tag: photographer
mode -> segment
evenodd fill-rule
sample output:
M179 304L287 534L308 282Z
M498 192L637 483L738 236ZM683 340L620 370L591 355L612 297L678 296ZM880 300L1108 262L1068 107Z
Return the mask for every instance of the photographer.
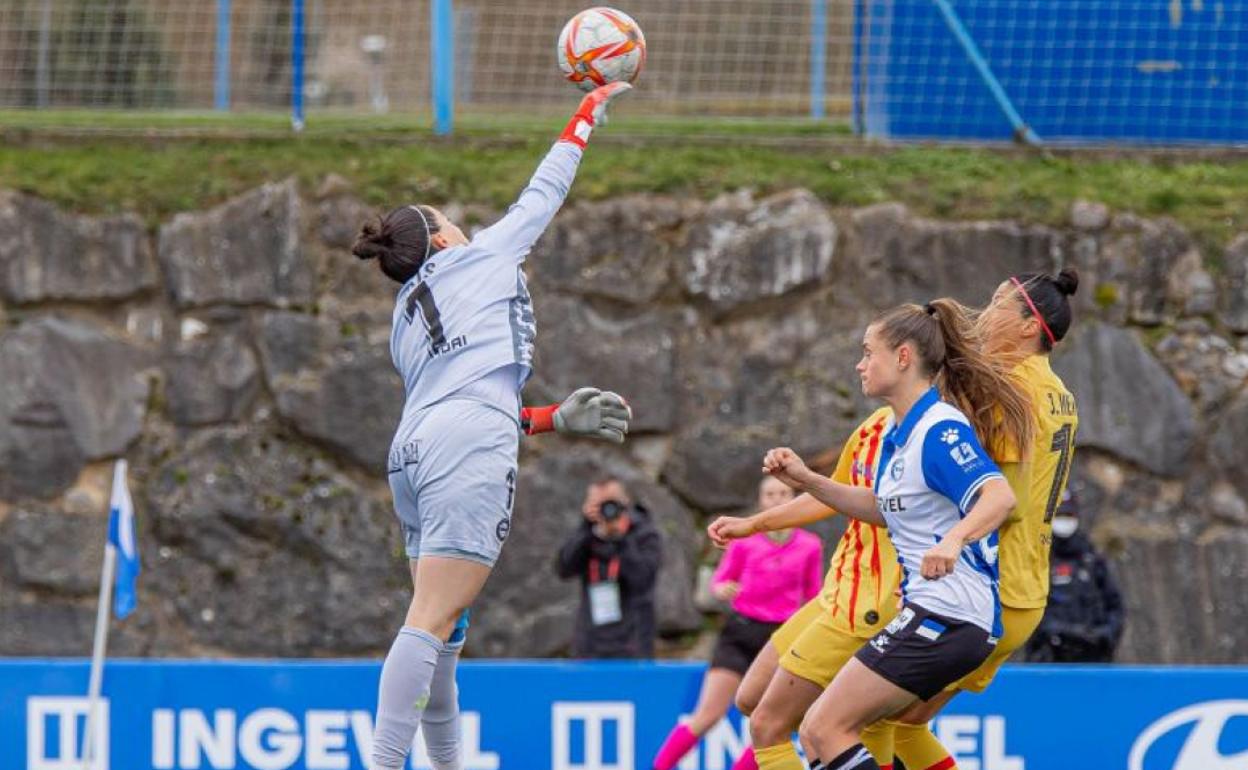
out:
M581 602L577 615L571 654L579 658L647 658L653 656L656 631L654 592L661 556L661 538L644 507L633 502L622 482L613 477L605 477L589 485L582 509L584 520L559 549L556 571L563 580L579 576L582 583Z

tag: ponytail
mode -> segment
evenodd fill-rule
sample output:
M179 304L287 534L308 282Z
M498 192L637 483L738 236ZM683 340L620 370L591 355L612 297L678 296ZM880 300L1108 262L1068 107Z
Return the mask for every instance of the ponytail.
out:
M1032 442L1035 432L1034 407L1021 383L999 362L981 353L970 310L953 299L941 298L923 305L904 305L886 313L875 321L881 335L894 350L906 341L914 342L924 374L935 379L943 398L959 408L967 417L982 443L995 455L1003 448L1013 446L1025 450Z
M943 396L965 413L985 447L996 454L1000 448L1011 446L1020 448L1020 456L1032 443L1036 429L1033 403L1018 378L998 362L982 353L969 309L952 299L942 298L929 303L936 311L934 315L945 343L946 357L938 379Z

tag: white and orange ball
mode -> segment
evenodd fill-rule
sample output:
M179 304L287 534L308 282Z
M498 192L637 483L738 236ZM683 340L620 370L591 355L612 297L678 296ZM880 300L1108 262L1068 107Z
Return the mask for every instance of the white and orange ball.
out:
M557 54L559 65L566 78L585 91L614 82L633 82L642 70L646 56L646 45L644 35L635 21L625 13L611 8L595 7L578 13L565 25L558 39Z

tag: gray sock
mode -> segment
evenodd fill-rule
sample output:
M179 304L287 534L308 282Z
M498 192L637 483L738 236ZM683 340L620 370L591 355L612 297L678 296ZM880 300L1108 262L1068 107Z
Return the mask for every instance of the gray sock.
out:
M376 724L374 733L371 764L372 770L401 770L409 753L424 710L430 699L430 688L440 653L445 645L441 640L423 630L405 626L400 630L386 658L381 675Z
M421 727L428 756L433 770L462 770L460 713L456 677L456 669L463 646L462 640L459 644L447 644L440 653L431 686L429 701L421 722Z

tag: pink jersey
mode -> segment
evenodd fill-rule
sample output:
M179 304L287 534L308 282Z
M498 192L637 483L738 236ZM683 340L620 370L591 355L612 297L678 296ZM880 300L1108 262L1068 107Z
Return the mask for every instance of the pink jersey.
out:
M797 528L787 541L775 544L764 532L731 543L713 576L712 583L737 582L741 590L731 604L734 611L749 618L763 622L778 623L785 621L806 602L819 594L822 581L822 541L812 533Z

